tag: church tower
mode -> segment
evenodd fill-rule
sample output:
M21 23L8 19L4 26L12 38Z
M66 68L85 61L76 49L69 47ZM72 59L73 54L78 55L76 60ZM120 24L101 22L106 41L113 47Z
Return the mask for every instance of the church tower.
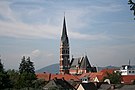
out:
M64 17L63 26L61 39L60 46L60 74L69 74L70 62L69 58L70 60L70 57L69 52L70 54L69 47L69 42L67 34L66 26L65 15Z

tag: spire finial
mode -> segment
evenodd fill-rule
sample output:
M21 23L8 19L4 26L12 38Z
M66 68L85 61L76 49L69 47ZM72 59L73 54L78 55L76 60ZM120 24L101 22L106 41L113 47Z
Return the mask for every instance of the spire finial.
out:
M85 50L85 55L83 56L87 56L87 52Z
M64 13L64 18L65 16L65 11Z

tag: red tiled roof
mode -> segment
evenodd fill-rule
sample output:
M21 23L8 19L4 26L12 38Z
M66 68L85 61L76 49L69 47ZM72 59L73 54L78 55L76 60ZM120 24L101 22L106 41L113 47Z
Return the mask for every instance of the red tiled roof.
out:
M104 69L99 72L103 72L104 74L108 73L112 74L116 69Z
M135 79L135 75L125 75L123 76L122 77L122 82L125 84L132 84Z
M89 81L93 81L93 79L97 77L99 80L102 80L103 76L103 72L98 72L94 73L85 73L77 77L80 79L84 77L89 77Z
M78 76L79 80L80 79L84 77L89 77L91 73L92 72L88 73L83 73L83 74Z
M95 76L97 77L99 81L102 81L103 79L107 74L108 73L112 74L113 73L115 69L104 69L99 72L103 73L100 75Z
M37 78L41 79L45 79L43 80L47 81L51 80L55 78L59 79L63 79L63 78L67 81L73 80L76 81L80 81L77 76L72 75L68 74L58 74L44 73L37 73L36 76L37 74Z
M62 79L63 78L67 81L73 80L76 81L80 81L77 76L76 76L69 74L56 74L52 76L51 79L57 78L58 79Z
M98 76L100 76L104 74L100 72L96 72L98 73L91 73L90 76L90 81L93 81L95 77L96 78Z
M48 77L52 74L50 73L37 73L36 75L38 79L44 79L45 81L49 81L50 79L50 77Z
M104 77L103 75L97 75L96 77L98 78L99 82L103 82L102 81Z
M80 79L84 77L89 77L91 79L88 81L93 81L93 79L95 79L97 77L99 81L102 81L105 76L106 76L107 72L109 73L113 73L115 69L104 69L100 71L95 73L96 72L92 73L85 73L77 77L80 78Z
M44 79L46 81L47 81L51 80L55 78L60 79L64 78L66 81L74 80L75 81L80 81L81 78L85 77L89 77L91 82L92 80L93 82L93 79L97 77L99 80L100 81L102 81L103 77L106 76L107 71L109 73L113 73L114 69L105 69L98 72L94 73L89 72L91 73L85 73L79 76L75 76L70 74L58 74L44 73L39 73L35 74L37 75L37 78Z

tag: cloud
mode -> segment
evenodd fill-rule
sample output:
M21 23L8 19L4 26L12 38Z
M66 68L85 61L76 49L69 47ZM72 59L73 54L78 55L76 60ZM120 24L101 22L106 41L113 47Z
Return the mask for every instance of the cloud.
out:
M62 28L60 27L49 25L45 24L47 25L41 25L43 24L37 25L39 24L35 25L32 25L20 22L13 22L15 23L0 21L0 28L1 26L0 30L1 28L0 32L0 36L8 36L18 38L22 38L31 39L40 38L55 39L59 37L61 31L60 29ZM101 34L97 35L92 35L82 34L78 32L69 31L69 35L70 33L71 38L75 39L92 40L104 39L108 38L106 36Z
M36 67L43 67L49 64L55 63L59 61L59 57L57 52L49 46L54 46L53 48L57 49L56 45L50 45L50 40L45 40L46 45L42 47L37 44L33 46L33 42L35 43L44 42L43 39L58 39L59 41L61 31L62 29L63 13L66 12L66 17L67 27L69 38L73 40L76 39L80 41L75 44L73 42L71 45L76 47L71 47L74 54L75 53L82 53L85 47L91 61L91 55L93 59L95 64L102 65L107 65L111 63L119 65L126 61L130 57L134 57L134 51L135 45L129 45L134 44L135 40L134 29L134 22L125 23L130 19L130 15L128 18L129 13L125 10L127 4L123 4L124 2L116 0L84 0L86 1L78 0L69 1L64 0L64 1L59 0L56 2L52 0L0 0L0 37L5 38L10 37L14 37L9 40L7 39L0 39L6 44L2 44L2 51L0 52L11 51L4 54L4 57L9 57L5 60L7 67L11 62L14 67L14 63L19 63L21 59L20 56L23 55L30 56L35 63ZM31 43L24 44L28 47L25 47L23 42L20 40L26 40ZM111 47L115 45L119 45L121 46ZM36 49L35 50L35 46L40 48ZM31 50L25 49L30 47ZM12 45L15 47L11 49ZM39 39L36 42L35 39ZM93 39L95 41L89 41ZM14 40L14 38L18 38ZM18 42L20 46L18 46ZM56 40L51 40L54 41Z
M44 52L38 49L36 49L30 52L31 53L23 54L23 56L29 56L34 59L35 58L39 57L50 58L51 56L51 58L55 55L53 53L49 52Z
M21 56L31 57L33 59L39 57L41 55L41 51L37 49L30 52L31 53L24 54Z
M30 53L30 57L36 58L37 57L42 53L37 49L35 50Z
M53 57L55 55L52 53L50 53L45 56L49 57Z
M4 8L5 9L0 10L0 13L2 13L2 15L8 18L10 18L11 21L0 21L0 28L1 26L0 32L0 36L7 36L19 38L29 38L31 39L40 38L55 39L59 37L61 27L54 24L48 23L50 22L39 24L32 24L26 23L21 21L22 17L24 19L23 15L27 14L26 15L31 17L31 20L35 15L35 14L40 16L41 15L45 15L47 19L48 18L46 15L48 12L47 7L40 6L41 3L36 4L36 3L33 4L19 3L3 2L3 6L0 6ZM67 11L67 18L69 18L68 23L71 23L66 26L72 29L69 32L69 33L73 39L88 40L90 40L107 39L108 37L101 33L102 34L97 34L93 35L81 33L76 30L82 28L89 26L90 27L92 26L91 23L85 22L83 20L87 14L89 14L89 18L94 16L99 15L102 13L107 12L119 11L120 10L119 5L112 5L108 6L94 5L89 6L87 5L83 8L76 6L78 7L74 7L73 8L72 3L70 9L67 9L67 8L62 5L63 6L57 6L57 8L60 8L62 9L60 10L56 10L56 13L59 13L65 10ZM22 14L15 14L19 16L16 16L14 14L18 12L13 11L12 7L16 7L17 11L21 13ZM24 9L20 12L18 8ZM61 17L57 15L54 17L56 18ZM13 4L11 9L10 4ZM52 7L54 3L51 3ZM56 6L55 6L51 8L56 8ZM64 7L65 8L62 8L60 7ZM8 13L8 14L6 13L7 11ZM84 11L85 9L85 13ZM95 11L97 12L94 12ZM20 18L17 18L18 17Z
M13 22L14 20L15 22L17 17L14 15L14 13L10 7L11 2L1 1L0 2L0 15L5 19Z
M85 40L106 40L110 38L106 36L107 35L101 34L91 35L87 34L83 34L76 32L69 32L69 36L74 39Z
M2 6L2 9L0 9L0 14L6 18L10 19L10 21L6 21L0 20L0 36L7 36L11 37L31 39L40 38L54 39L58 38L62 27L55 24L51 24L54 22L49 23L49 22L40 24L36 23L37 24L31 24L24 22L22 22L22 19L26 19L22 16L24 15L31 16L31 19L35 17L35 14L40 16L41 15L45 15L47 19L49 14L49 10L47 10L47 7L39 6L41 5L36 5L36 3L28 5L27 5L20 3L21 4L10 2L2 2L0 5L1 8ZM78 7L74 7L71 5L70 9L67 9L67 8L62 5L57 7L62 9L60 10L53 9L58 13L62 12L61 10L66 10L68 14L67 13L67 18L69 18L68 23L71 23L66 27L71 27L71 30L68 32L71 34L71 38L85 40L92 40L105 39L107 38L105 35L101 34L94 35L84 34L77 31L77 29L87 27L88 25L88 23L83 21L82 17L83 19L87 14L91 15L89 17L95 16L105 12L119 11L119 6L117 5L103 6L99 6L95 5L89 6L88 5L83 8L76 6ZM59 18L60 17L59 14L55 16L55 18ZM20 12L18 8L22 8L21 12ZM22 14L17 14L17 11L19 12ZM14 8L18 10L16 11L14 10L13 9ZM89 23L89 26L91 26L91 23ZM51 3L52 5L55 3ZM42 4L40 3L39 3L37 4ZM12 8L10 6L11 4ZM51 8L55 8L55 6L54 7ZM61 7L63 7L65 8L61 8ZM56 22L57 21L53 20L54 21ZM97 11L95 12L92 11ZM50 17L52 16L51 14ZM84 11L85 9L85 13ZM52 13L51 11L50 13ZM47 13L47 17L46 15Z
M19 38L27 38L25 39L29 38L33 39L31 38L47 38L51 39L51 38L55 39L55 35L56 37L57 35L56 31L57 33L59 29L57 29L59 28L54 26L48 25L31 25L19 22L12 23L8 22L3 22L5 21L1 22L0 20L0 28L1 26L0 32L0 36L7 36Z

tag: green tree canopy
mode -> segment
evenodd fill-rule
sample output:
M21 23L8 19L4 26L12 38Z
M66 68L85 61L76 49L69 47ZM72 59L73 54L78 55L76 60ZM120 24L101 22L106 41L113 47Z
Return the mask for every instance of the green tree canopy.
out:
M128 3L130 6L130 10L134 12L134 13L133 13L135 17L135 3L133 0L129 0Z
M29 56L26 60L24 55L20 64L19 69L20 77L19 82L21 86L21 88L27 87L30 88L28 87L33 87L34 85L33 86L33 81L36 80L35 70L33 62L30 61L30 57Z
M11 86L11 85L10 81L9 76L6 71L5 71L2 63L1 62L1 58L0 60L0 89L10 88Z
M0 60L0 72L4 72L3 64L1 62L1 58Z
M35 70L33 62L30 61L30 57L28 57L25 61L25 57L24 55L20 64L19 71L21 73L25 72L30 73L35 73Z
M112 74L107 72L107 76L103 78L105 79L103 80L108 79L109 79L112 84L117 84L121 83L121 73L117 72L113 72Z
M13 69L14 70L9 69L7 72L8 76L9 74L9 79L11 80L10 84L11 82L12 88L14 88L19 89L20 87L20 86L19 82L18 82L20 78L19 73L18 71Z

